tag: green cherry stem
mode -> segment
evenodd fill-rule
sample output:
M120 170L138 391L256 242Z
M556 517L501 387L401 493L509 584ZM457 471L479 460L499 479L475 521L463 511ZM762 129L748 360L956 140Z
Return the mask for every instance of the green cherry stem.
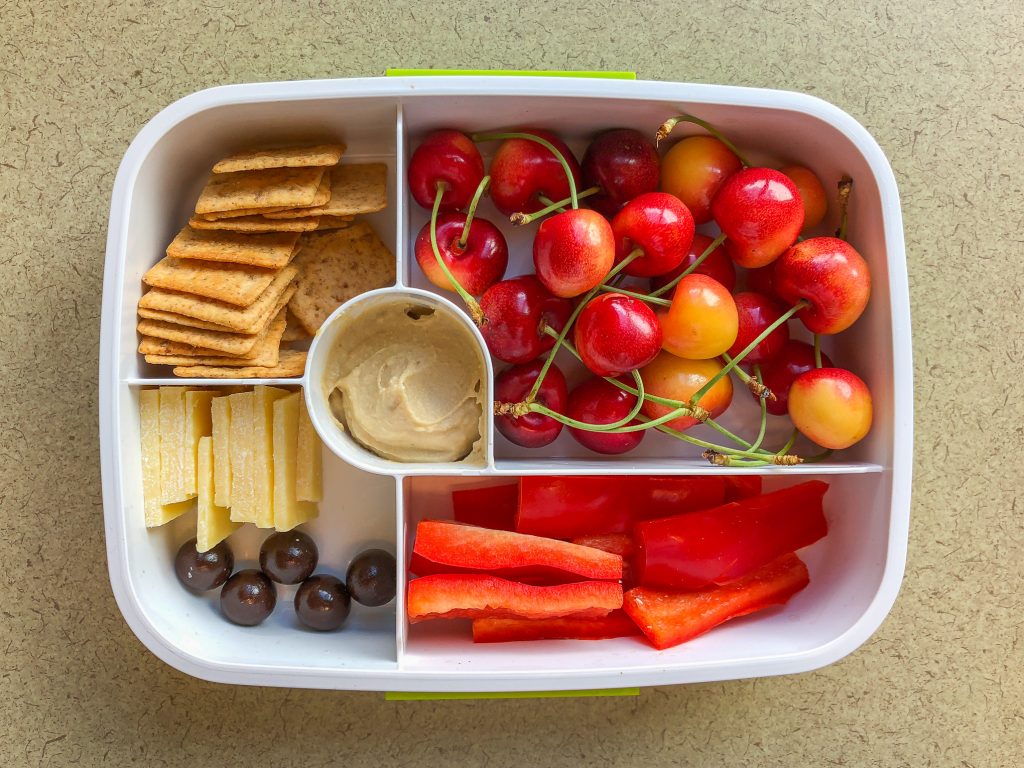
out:
M430 222L430 239L432 250L439 266L444 274L467 307L469 313L475 324L479 326L483 319L483 312L475 298L464 289L451 272L441 255L437 241L436 227L439 208L447 183L440 180L437 184L434 204L432 210Z
M636 403L627 415L618 421L605 424L593 424L576 420L555 411L539 403L534 402L530 403L529 411L544 414L568 426L587 431L604 432L636 431L627 427L639 414L643 404L642 394L644 390L643 380L638 371L633 370L633 377L641 394Z
M656 144L667 137L678 123L687 122L697 125L705 130L728 147L738 158L745 167L750 167L751 164L735 145L716 128L708 122L689 114L684 113L665 121L659 128L656 134Z
M727 237L724 233L717 236L698 258L679 275L665 285L654 291L649 294L652 297L658 297L671 290L685 277L694 272Z
M632 291L616 286L605 284L601 284L598 289L604 292L618 293L635 298L653 304L667 307L673 303L669 300L657 298L650 295Z
M713 452L733 456L765 460L770 460L771 454L766 455L761 453L753 452L749 450L735 449L722 446L690 436L678 430L662 425L654 427L659 431L675 438Z
M519 226L528 224L548 214L556 211L561 212L565 212L565 206L571 204L571 198L567 198L560 201L554 202L550 201L548 197L538 195L538 199L547 206L540 210L530 214L519 212L514 213L509 217L513 225ZM600 187L595 186L587 189L577 194L577 199L583 199L600 192Z
M521 139L535 142L543 146L553 154L562 166L567 178L570 191L571 204L573 209L579 209L578 198L574 176L571 169L562 153L550 142L543 138L532 134L519 132L508 132L506 133L482 133L474 134L470 137L474 142L478 143L496 140Z
M799 434L799 430L794 428L791 433L789 438L782 448L775 452L775 456L782 456L787 455L792 448Z
M469 235L479 201L489 186L491 178L489 175L483 177L476 190L467 211L467 217L464 225L462 234L457 242L460 249L464 249L467 244Z
M701 398L716 385L718 381L728 374L755 348L778 327L803 308L810 306L808 301L801 299L778 319L767 327L739 353L727 363L724 367L693 395L690 401L694 405L698 404Z
M760 399L770 399L774 401L777 399L774 393L761 382L758 374L758 378L752 377L747 374L739 367L735 367L732 371L744 384L753 395ZM726 352L720 356L728 363L733 360Z
M767 406L765 397L758 398L760 409L760 422L758 436L751 445L750 450L755 451L759 449L766 435L767 419ZM759 365L755 364L754 369L755 380L760 384L761 373Z
M814 336L814 355L815 367L819 369L823 367L821 348L821 335L816 333Z

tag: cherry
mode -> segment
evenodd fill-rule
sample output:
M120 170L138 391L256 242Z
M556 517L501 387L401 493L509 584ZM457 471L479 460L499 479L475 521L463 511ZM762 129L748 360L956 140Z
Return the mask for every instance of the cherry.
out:
M631 129L615 129L601 133L590 143L583 157L582 166L583 185L587 187L598 186L601 191L589 199L591 207L610 219L627 202L644 193L656 190L658 186L660 158L654 145L641 132Z
M728 253L735 263L748 268L763 267L778 258L798 237L804 222L804 209L796 185L782 173L773 169L757 167L743 169L732 176L724 183L712 202L711 208L714 219L728 239L725 244Z
M669 150L662 162L660 189L677 197L688 207L696 224L704 224L712 219L711 209L712 201L726 180L744 167L739 157L720 140L711 136L697 135L682 139Z
M694 235L694 222L689 210L678 198L663 192L648 192L628 202L615 216L612 223L616 246L616 261L621 261L637 248L642 253L623 269L623 273L632 276L646 277L662 274L676 268L692 243Z
M440 253L451 273L469 294L479 296L504 275L508 261L508 246L502 233L493 223L479 217L474 218L464 245L460 243L466 225L467 215L457 212L448 212L437 218L436 237ZM447 290L456 290L439 266L431 246L429 221L420 230L414 245L415 258L424 274L435 286Z
M811 440L824 448L839 449L849 447L863 438L870 430L873 414L872 398L869 389L863 380L848 370L830 367L811 370L800 375L793 383L789 393L789 416L799 431Z
M494 423L499 432L512 442L521 446L535 448L550 444L557 438L563 427L562 423L544 414L531 412L521 416L499 415L494 417ZM500 402L519 403L527 396L534 384L543 366L543 361L537 360L507 368L495 377L494 388L495 399ZM559 413L565 412L568 396L566 380L556 365L551 365L536 396L535 401Z
M845 330L860 317L869 299L871 286L870 273L866 262L855 249L843 240L832 237L817 237L802 241L791 248L780 258L775 268L775 288L785 302L794 303L803 299L811 304L797 315L808 329L817 334L834 334Z
M447 211L462 209L469 205L477 188L484 176L484 164L481 154L472 140L465 134L455 130L445 129L428 134L414 152L409 162L408 173L409 192L420 206L429 210L433 207L438 183L445 182L446 188L441 201L440 210Z
M819 225L826 215L828 208L827 196L821 181L814 172L804 166L792 165L780 169L796 186L804 206L805 218L802 232L806 233Z
M653 310L641 300L616 293L606 293L595 297L584 307L573 328L576 349L587 368L598 376L615 377L647 364L660 352L662 341L662 332Z
M488 288L479 301L485 319L480 328L491 354L500 360L512 363L524 363L534 359L554 345L554 339L542 331L544 324L560 332L572 311L572 304L566 299L557 297L550 293L533 274L528 274L499 282Z
M685 403L724 368L717 359L686 360L664 351L640 371L647 394ZM725 376L712 386L708 392L700 398L699 405L708 411L712 417L716 417L725 411L731 403L733 391L731 377ZM646 399L643 405L643 413L651 419L659 418L675 409ZM681 431L699 424L698 420L690 416L681 416L668 422L665 426Z
M697 274L704 274L722 284L731 293L736 283L736 271L733 263L726 253L723 247L717 246L693 272ZM712 238L698 233L694 235L692 243L681 263L674 269L664 274L651 278L651 290L657 290L677 277L699 258L713 242ZM665 298L671 298L674 292L674 288L666 293Z
M604 379L595 377L584 381L570 392L566 414L569 418L585 423L598 425L615 423L627 417L637 404L637 397L620 389ZM627 452L638 446L646 433L641 430L622 433L605 433L581 429L570 426L568 431L581 445L598 453L613 455Z
M545 219L538 228L533 245L533 257L537 276L547 289L557 296L569 298L585 293L600 284L614 264L615 246L612 228L608 221L594 210L573 209Z
M543 195L553 200L560 200L570 195L570 187L565 170L555 155L546 147L529 139L509 138L504 140L498 148L491 162L490 173L492 180L490 194L494 205L507 216L517 212L532 213L544 207L538 196ZM547 131L529 129L521 131L545 139L558 149L568 164L578 187L580 180L580 167L568 147L555 135Z
M784 344L776 357L760 365L761 381L775 395L775 399L766 399L767 412L776 415L785 415L788 411L789 390L794 380L802 374L815 368L814 350L811 345L801 341L790 339ZM832 361L822 352L822 362L825 367L832 367Z
M733 296L739 319L738 331L735 342L727 349L730 356L736 356L760 335L764 330L781 316L785 310L774 299L755 292L741 292ZM789 338L788 325L784 323L775 329L750 352L745 356L743 362L751 364L759 364L773 359L778 355Z
M777 260L765 266L749 270L746 275L746 283L748 290L782 301L775 288L775 269L779 261Z
M663 346L665 350L683 358L698 360L717 357L730 348L736 340L739 322L736 304L732 296L721 284L705 275L693 273L685 277L678 283L668 312L662 316Z

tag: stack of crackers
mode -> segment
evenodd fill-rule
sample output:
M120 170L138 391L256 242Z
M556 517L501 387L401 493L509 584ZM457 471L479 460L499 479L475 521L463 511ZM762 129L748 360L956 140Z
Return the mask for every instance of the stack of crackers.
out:
M175 376L215 378L277 378L301 376L307 353L289 346L309 338L336 307L356 294L394 282L395 258L368 224L354 217L386 208L386 166L382 163L338 165L346 147L338 143L308 147L290 147L237 153L217 163L197 202L194 216L168 247L165 257L142 277L149 290L139 299L140 352L149 363L174 366Z

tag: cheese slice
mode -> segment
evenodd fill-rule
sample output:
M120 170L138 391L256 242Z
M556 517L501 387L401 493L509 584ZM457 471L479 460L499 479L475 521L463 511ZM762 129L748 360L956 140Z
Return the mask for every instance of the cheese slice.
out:
M161 497L162 504L172 504L196 497L194 487L190 489L188 483L187 467L191 459L191 454L186 447L185 388L172 386L159 388L160 479Z
M154 389L140 391L140 427L144 518L146 527L158 527L192 509L193 502L188 500L166 505L162 503L161 486L160 440L160 392Z
M253 469L255 524L262 528L273 528L275 524L274 519L274 493L273 408L275 402L289 394L286 390L267 386L255 386L253 393L254 471Z
M272 435L273 439L274 501L275 527L281 531L289 530L302 523L314 518L319 514L316 503L297 500L295 488L299 424L302 408L301 393L293 393L273 403L273 414Z
M303 400L300 396L299 407L298 440L297 444L295 490L296 498L301 501L318 502L322 500L322 444L313 426Z
M230 402L228 397L217 397L212 400L211 407L212 439L215 504L221 507L231 507L231 486L232 476L231 469L230 436L231 423L230 418Z
M197 474L198 446L200 438L211 434L211 401L214 395L213 390L187 390L185 394L185 438L186 458L184 470L184 484L187 492L193 495L198 495L197 484Z
M230 520L230 511L225 507L220 506L215 503L214 453L212 437L204 436L199 439L197 469L197 552L207 552L242 525Z
M254 481L255 448L253 426L253 392L244 392L229 395L230 421L230 457L232 476L230 518L236 522L255 522Z

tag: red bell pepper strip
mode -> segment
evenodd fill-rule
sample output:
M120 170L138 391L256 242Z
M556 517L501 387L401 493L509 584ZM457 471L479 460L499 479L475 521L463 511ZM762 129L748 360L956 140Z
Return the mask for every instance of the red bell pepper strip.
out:
M691 477L662 476L525 476L520 479L520 493L515 529L523 533L565 539L594 534L627 533L635 521L670 515L716 506L724 502L725 484L721 477L713 476Z
M640 586L681 591L699 589L712 583L723 584L742 577L788 552L792 552L816 541L827 534L827 525L822 509L822 499L829 486L825 482L815 480L707 510L638 523L635 528L637 551L633 559L633 572Z
M514 523L519 494L518 485L513 483L491 487L459 489L452 492L454 519L460 522L498 530L514 531Z
M635 584L632 574L632 558L635 552L635 546L632 538L629 534L613 533L611 534L598 534L590 536L579 537L572 540L573 544L595 548L607 552L619 555L623 558L623 566L622 579L625 589Z
M622 610L615 610L603 617L591 618L567 617L544 619L477 619L473 621L473 640L477 643L488 643L535 640L569 639L594 640L641 635L640 630L634 621Z
M515 580L526 580L532 583L553 583L588 580L618 580L622 578L622 556L593 548L556 540L512 532L493 530L446 521L424 520L417 525L411 567L417 575L448 573L487 573Z
M622 607L623 595L621 585L610 581L592 581L546 586L527 585L493 576L480 574L444 574L421 577L409 582L407 592L407 612L410 623L443 618L512 618L543 619L567 616L588 617L600 617Z
M763 490L763 478L759 475L734 475L724 477L725 487L725 502L738 501L738 500L762 494Z
M680 644L696 637L731 619L757 611L770 606L783 604L810 583L806 565L795 554L790 553L739 580L723 586L717 586L694 592L667 592L644 588L634 588L624 595L624 610L638 625L655 648L661 650Z

